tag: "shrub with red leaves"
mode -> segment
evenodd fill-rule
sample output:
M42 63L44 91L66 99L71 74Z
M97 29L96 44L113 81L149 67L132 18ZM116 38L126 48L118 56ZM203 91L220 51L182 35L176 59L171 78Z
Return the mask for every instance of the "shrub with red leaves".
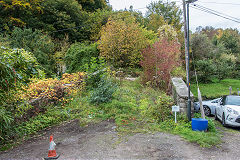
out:
M143 50L142 55L143 55L143 59L140 63L144 70L144 74L142 77L142 82L145 84L150 82L151 86L155 86L166 90L170 79L170 73L173 69L173 68L179 64L180 50L180 44L176 41L175 40L169 41L166 39L160 39L160 40L154 43L153 46L150 46Z

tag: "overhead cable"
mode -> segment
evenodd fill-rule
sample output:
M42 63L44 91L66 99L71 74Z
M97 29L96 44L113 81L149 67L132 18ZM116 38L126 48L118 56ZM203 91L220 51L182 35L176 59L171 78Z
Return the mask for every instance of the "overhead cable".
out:
M240 3L235 3L221 2L204 2L198 1L198 3L204 3L213 4L226 5L236 5L236 6L240 5Z
M240 23L240 20L237 20L237 18L234 18L234 19L230 17L225 16L222 14L215 12L212 11L204 8L199 7L195 5L191 5L190 7L204 12L215 15L216 16L218 16L231 21L238 23Z
M229 17L233 19L237 19L235 20L240 21L240 19L226 14L224 13L219 12L215 10L205 7L201 5L195 4L193 4L193 5L204 9L209 10L218 14L221 14L225 16Z

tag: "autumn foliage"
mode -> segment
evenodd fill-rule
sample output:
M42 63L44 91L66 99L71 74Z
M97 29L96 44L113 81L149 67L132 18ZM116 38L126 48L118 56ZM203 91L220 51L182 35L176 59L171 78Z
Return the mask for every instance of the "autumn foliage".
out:
M78 91L83 89L84 85L83 79L84 77L84 73L80 72L79 72L71 74L67 74L67 73L63 74L63 78L61 80L49 78L49 79L38 80L34 81L27 86L27 87L23 88L24 91L20 93L20 99L30 101L31 105L35 106L36 107L40 107L44 105L51 104L51 103L55 104L59 102L64 102L64 104L67 100L66 97L72 94L76 94ZM35 100L37 100L37 103L35 103Z
M101 32L101 38L98 42L99 46L98 47L100 51L100 55L105 58L105 59L116 67L126 67L139 65L139 64L141 57L141 50L147 46L148 39L147 38L144 34L143 30L145 30L141 27L140 27L138 23L135 23L135 19L132 17L128 16L128 18L125 17L125 21L124 21L118 17L117 18L119 19L110 18L106 25L107 26L104 26Z
M165 38L154 43L152 47L150 46L143 50L142 55L143 55L143 59L140 63L144 70L144 75L142 78L144 84L149 83L151 83L151 85L159 87L163 89L166 89L170 79L170 73L173 69L174 67L178 65L179 61L180 51L180 44L175 40L169 41Z

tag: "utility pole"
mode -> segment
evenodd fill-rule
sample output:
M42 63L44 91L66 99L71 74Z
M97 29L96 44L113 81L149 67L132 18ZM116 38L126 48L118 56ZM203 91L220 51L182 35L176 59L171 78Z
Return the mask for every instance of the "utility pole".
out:
M189 67L190 58L189 53L189 4L198 1L196 0L189 0L187 1L183 0L183 6L184 22L184 31L185 47L185 55L186 65L187 79L188 95L187 112L187 116L189 121L191 121L191 106L190 85ZM186 2L187 4L187 14L186 11Z
M191 121L191 103L190 90L190 86L189 69L189 28L188 23L189 25L189 21L186 17L186 4L185 0L183 0L183 7L184 23L184 31L185 47L185 58L186 64L187 80L188 94L187 111L187 116L189 121Z

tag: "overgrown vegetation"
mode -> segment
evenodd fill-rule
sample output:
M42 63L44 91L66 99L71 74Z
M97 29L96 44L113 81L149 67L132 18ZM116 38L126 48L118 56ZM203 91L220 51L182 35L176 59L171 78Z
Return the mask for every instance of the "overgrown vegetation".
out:
M240 49L239 51L240 42L240 38L239 31L235 29L215 29L212 27L206 27L204 28L198 28L198 32L194 33L191 40L191 46L194 59L191 64L192 70L196 69L198 75L199 81L205 83L209 83L213 82L217 80L222 80L228 78L234 78L239 79L239 57ZM193 81L196 75L193 75Z
M199 144L204 147L210 147L218 144L221 142L219 133L216 131L214 122L210 120L209 125L209 132L200 132L192 131L191 126L191 122L188 122L184 115L178 117L178 122L176 125L174 121L174 116L171 112L172 99L160 90L156 90L150 87L145 87L139 84L138 81L133 82L125 81L123 87L119 89L119 93L122 98L118 98L118 101L113 99L114 106L118 106L119 109L115 109L111 112L111 117L115 116L115 120L118 126L118 131L124 134L128 133L128 134L140 132L148 133L149 132L163 131L179 135L188 140ZM119 112L114 114L112 112Z
M34 133L39 130L54 124L61 122L67 118L67 112L65 105L71 101L73 97L79 95L85 89L85 84L83 80L84 74L79 72L80 73L68 74L64 74L62 80L54 79L42 79L44 80L35 79L31 81L28 86L24 86L15 90L14 93L16 95L10 95L15 98L4 105L1 105L0 114L1 125L0 126L0 138L2 139L0 145L17 140L22 137L30 134ZM61 116L61 112L66 112ZM60 108L60 111L58 109L54 110L56 108ZM58 116L57 118L54 116ZM0 101L3 102L3 100Z
M97 58L99 56L99 52L97 48L97 44L89 44L91 45L84 43L75 43L70 46L66 53L66 57L64 58L66 63L67 72L71 72L70 73L78 71L86 71L86 69L85 64L89 64L91 62L91 58L93 57Z
M23 49L12 49L1 47L3 48L0 48L0 97L0 106L10 108L10 107L14 107L15 104L13 102L15 98L15 94L16 89L22 85L27 83L31 81L29 80L34 77L37 78L42 78L46 75L45 74L41 69L35 58L31 53L26 51Z
M111 17L105 27L102 28L100 40L98 42L99 46L98 47L100 51L100 55L108 61L115 67L134 67L138 66L141 59L141 50L147 46L151 44L151 39L152 41L156 40L156 36L153 32L149 31L142 27L137 23L135 22L135 18L131 16L129 12L124 12L119 14L119 16Z

